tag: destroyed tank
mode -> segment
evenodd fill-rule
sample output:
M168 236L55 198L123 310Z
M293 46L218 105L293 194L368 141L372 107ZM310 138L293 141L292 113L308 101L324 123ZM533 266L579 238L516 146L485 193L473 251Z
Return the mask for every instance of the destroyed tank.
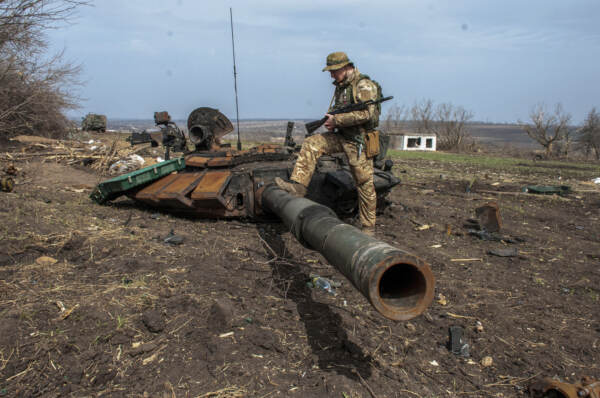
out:
M296 146L291 139L292 126L288 125L288 133L284 145L264 144L245 150L236 150L221 142L222 138L234 130L231 121L216 109L204 107L193 110L187 119L187 134L177 127L166 112L155 112L155 123L161 129L156 132L133 133L129 139L132 145L142 143L165 146L167 160L170 156L170 150L186 152L183 157L171 160L101 183L91 197L101 204L123 194L144 204L171 212L208 218L238 218L259 219L267 216L256 199L257 190L273 181L275 177L289 178ZM307 197L331 208L340 216L351 216L357 210L357 191L345 157L345 155L323 156L318 162L317 169L309 186ZM376 159L374 182L378 199L378 211L383 210L387 204L387 196L391 189L400 182L391 172L391 160L386 163Z
M91 194L92 199L102 204L124 195L140 203L169 212L205 218L221 219L238 218L250 220L280 219L302 244L321 253L330 263L344 274L381 314L396 321L410 319L422 313L432 301L434 290L434 277L427 263L415 256L362 233L359 229L343 222L338 217L351 217L357 212L357 191L345 157L341 154L321 157L304 198L295 197L272 184L276 177L289 179L297 146L290 137L294 125L289 122L284 145L264 144L245 150L236 150L221 142L222 138L233 130L233 126L227 117L215 109L204 107L193 110L187 121L187 132L180 130L166 112L155 112L155 122L160 130L156 132L133 133L129 140L134 144L145 142L166 147L165 161L100 183ZM388 143L382 136L382 150L375 162L374 183L377 195L377 207L380 212L388 205L387 197L393 187L401 182L391 172L392 160L383 161ZM169 159L169 149L183 151L185 156Z

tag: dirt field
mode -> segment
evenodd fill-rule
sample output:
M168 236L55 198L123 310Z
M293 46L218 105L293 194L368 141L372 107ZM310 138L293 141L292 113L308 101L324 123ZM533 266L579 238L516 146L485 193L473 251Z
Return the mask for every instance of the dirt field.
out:
M378 218L376 237L426 259L436 276L436 300L425 314L408 322L394 322L381 317L355 288L318 254L301 246L280 224L184 219L142 208L125 198L109 206L99 206L87 198L93 186L107 177L87 165L66 163L62 158L24 157L14 161L17 185L12 193L0 192L0 396L15 397L293 397L524 397L526 387L535 377L554 376L573 382L585 375L600 378L600 187L589 180L600 175L600 166L519 161L437 155L397 155L395 171L404 183L390 195L394 205ZM485 241L469 234L467 224L475 208L490 201L497 201L504 222L501 241ZM569 184L576 192L563 197L517 193L524 184ZM453 355L447 348L449 326L463 326L470 356ZM306 285L313 272L343 283L335 297ZM7 166L10 153L22 153L26 147L6 142L0 154L0 172ZM162 241L171 231L185 238L182 244L174 246ZM515 257L494 257L489 250L516 248ZM491 365L481 360L491 356Z

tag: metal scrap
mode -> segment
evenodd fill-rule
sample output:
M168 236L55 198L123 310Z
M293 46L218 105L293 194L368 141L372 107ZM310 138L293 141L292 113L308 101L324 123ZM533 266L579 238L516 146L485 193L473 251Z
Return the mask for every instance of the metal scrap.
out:
M10 192L13 190L14 186L14 180L10 177L3 177L1 178L0 179L0 190L4 192Z
M519 254L519 250L516 248L507 248L505 249L498 249L488 250L487 252L488 254L497 256L502 257L517 257Z
M486 204L477 208L475 211L477 217L481 228L486 230L489 232L497 232L501 230L502 224L499 208L496 202L490 202Z
M557 186L550 186L532 185L522 187L522 192L529 193L550 195L555 194L560 195L564 195L568 194L572 192L570 186L563 185Z

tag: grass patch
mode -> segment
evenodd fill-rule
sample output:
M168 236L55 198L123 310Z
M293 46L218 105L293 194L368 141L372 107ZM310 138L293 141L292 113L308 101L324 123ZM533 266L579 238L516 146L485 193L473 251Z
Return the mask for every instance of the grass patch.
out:
M118 315L117 318L117 330L122 328L126 323L126 319L120 315Z
M490 156L475 154L460 154L440 152L429 152L389 150L388 154L392 159L402 161L419 160L449 164L457 166L465 166L474 167L481 170L498 170L515 172L521 174L544 174L559 175L563 177L582 178L593 178L600 175L600 164L566 161L536 161L519 158Z

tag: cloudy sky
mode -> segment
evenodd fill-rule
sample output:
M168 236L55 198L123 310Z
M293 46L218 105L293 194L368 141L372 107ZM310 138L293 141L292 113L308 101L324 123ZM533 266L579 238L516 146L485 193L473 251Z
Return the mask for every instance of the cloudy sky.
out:
M552 105L560 101L577 122L594 106L600 106L600 25L597 21L600 5L597 0L439 0L433 1L411 0L246 1L148 0L96 0L94 6L80 9L72 24L51 32L50 40L53 51L65 49L67 59L83 66L82 108L70 115L77 117L88 112L105 113L110 118L151 118L154 111L167 110L176 118L186 118L189 112L199 106L216 107L234 120L235 112L229 7L233 8L240 108L240 118L318 118L327 109L332 91L329 74L321 72L328 52L345 50L358 67L381 84L385 95L393 95L397 104L411 104L424 98L461 105L473 112L477 121L510 122L526 118L532 106L541 102Z

